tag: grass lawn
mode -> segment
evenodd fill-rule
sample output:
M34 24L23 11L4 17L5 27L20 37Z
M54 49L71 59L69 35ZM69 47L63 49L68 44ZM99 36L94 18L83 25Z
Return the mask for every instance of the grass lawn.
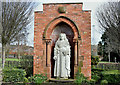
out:
M120 70L111 70L107 71L103 71L102 73L107 74L120 74Z
M98 63L114 63L116 62L111 62L105 61L101 61Z
M6 61L19 61L19 59L13 58L6 58ZM2 61L1 57L0 60L1 61Z
M6 61L19 61L19 59L13 58L6 58Z

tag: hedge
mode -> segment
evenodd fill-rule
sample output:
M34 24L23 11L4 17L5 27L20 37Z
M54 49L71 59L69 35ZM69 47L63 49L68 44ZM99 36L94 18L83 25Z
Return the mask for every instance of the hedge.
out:
M45 74L35 74L34 76L28 77L28 81L31 82L36 83L34 84L38 84L46 82L46 81L48 78L47 79L47 74L43 75Z
M99 57L97 56L91 56L91 65L97 65L99 61Z
M118 70L114 70L110 71L103 71L102 74L102 78L103 80L107 80L109 84L120 84L120 71Z
M13 68L14 69L4 69L2 70L3 74L2 72L3 77L3 81L6 82L23 82L26 74L25 70L21 69L17 69Z
M99 68L106 70L120 70L120 63L97 63L99 64L94 67Z
M21 55L20 61L6 61L5 64L5 68L14 68L25 69L26 73L27 73L26 77L32 76L33 74L33 56L29 55L23 55L22 57Z
M101 80L100 85L108 85L108 81L106 80Z
M21 65L19 61L6 61L5 63L5 67L8 68L8 67L11 68L16 67L14 68L18 67L21 67Z

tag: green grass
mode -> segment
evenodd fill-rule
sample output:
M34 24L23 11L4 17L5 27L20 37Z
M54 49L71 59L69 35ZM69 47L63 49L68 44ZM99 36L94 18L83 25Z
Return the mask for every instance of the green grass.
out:
M19 61L19 59L13 58L6 58L6 61Z
M111 62L105 61L101 61L98 63L114 63L116 62Z
M19 61L19 59L13 58L7 58L4 60L9 61ZM0 59L0 63L2 61L1 57Z
M111 70L107 71L104 71L101 73L106 74L120 74L120 70Z

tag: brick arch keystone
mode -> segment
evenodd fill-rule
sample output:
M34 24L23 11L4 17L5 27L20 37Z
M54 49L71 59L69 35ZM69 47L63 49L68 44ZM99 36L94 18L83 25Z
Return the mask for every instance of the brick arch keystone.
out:
M74 39L81 39L80 32L78 26L75 24L76 23L67 17L65 16L60 16L58 17L53 19L46 27L43 34L43 39L50 39L50 36L56 25L62 22L66 23L67 24L72 28L74 35Z

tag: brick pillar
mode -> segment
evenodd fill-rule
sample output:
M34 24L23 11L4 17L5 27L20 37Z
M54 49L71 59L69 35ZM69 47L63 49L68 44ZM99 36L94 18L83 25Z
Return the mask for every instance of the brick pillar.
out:
M47 76L50 80L51 76L51 39L44 39L46 43L46 62L47 72Z
M47 65L46 63L47 67L50 67L51 61L50 63L51 55L51 39L46 39L46 46L47 44L46 48L47 54L46 53Z
M74 57L75 55L74 60L75 58L74 62L75 60L74 65L77 66L78 65L78 61L77 63L78 59L77 61L78 55L78 50L77 46L78 48L77 43L78 45L77 39L73 39L74 44L75 42L74 54L75 54Z

